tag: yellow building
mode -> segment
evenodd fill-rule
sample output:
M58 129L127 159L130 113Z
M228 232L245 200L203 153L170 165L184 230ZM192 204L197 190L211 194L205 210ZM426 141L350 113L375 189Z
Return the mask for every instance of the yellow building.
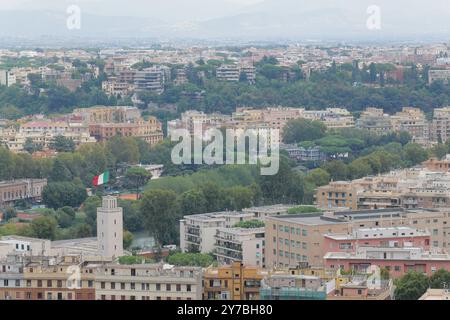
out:
M239 262L236 262L231 265L225 266L221 266L217 268L211 267L207 269L204 274L204 287L203 300L259 300L259 293L261 281L267 273L256 267L248 267Z

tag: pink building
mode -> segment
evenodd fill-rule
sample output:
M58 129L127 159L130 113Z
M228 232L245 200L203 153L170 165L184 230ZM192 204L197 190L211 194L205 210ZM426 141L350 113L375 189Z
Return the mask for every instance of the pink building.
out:
M393 247L389 248L363 247L359 247L356 252L328 252L324 257L325 267L335 270L341 269L346 271L353 270L363 272L370 272L370 266L376 266L389 270L391 278L395 278L400 277L409 271L413 271L425 273L431 275L438 270L443 269L450 271L450 254L446 253L435 253L427 252L420 248L409 247L397 248Z
M362 246L377 247L391 247L395 248L412 247L419 247L429 251L430 243L430 234L428 231L415 229L410 227L389 227L387 228L361 228L349 234L324 234L324 252L355 252L357 248Z

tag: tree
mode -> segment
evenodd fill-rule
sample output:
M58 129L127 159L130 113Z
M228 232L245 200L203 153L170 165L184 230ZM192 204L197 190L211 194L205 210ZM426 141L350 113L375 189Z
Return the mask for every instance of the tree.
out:
M57 182L55 183L50 183L44 187L42 194L43 202L45 204L50 208L56 209L61 208L66 206L75 207L79 206L86 200L87 196L86 190L82 187L71 182Z
M52 181L56 182L65 181L70 181L74 178L70 170L66 167L64 163L60 158L56 158L54 161L51 173L50 172L49 180Z
M88 198L87 198L82 205L81 209L86 215L86 222L90 225L92 225L93 229L96 230L96 224L97 208L102 206L102 199L98 196L92 196Z
M24 150L31 154L32 154L37 151L41 151L42 149L42 145L34 143L32 139L31 138L27 138L25 141L24 146L23 145Z
M224 189L223 191L225 195L226 203L225 205L227 210L240 210L244 208L250 208L253 204L253 193L251 189L247 187L241 186L235 186L228 188Z
M296 143L304 141L311 141L316 140L322 138L325 134L326 130L326 126L321 122L317 121L313 121L305 119L296 119L288 121L283 131L283 139L285 143Z
M30 231L29 229L30 235L31 237L35 237L41 239L45 239L54 240L56 236L56 231L58 223L57 222L53 217L45 216L33 220L30 225Z
M429 156L427 150L426 150L418 144L414 143L409 143L403 148L404 159L408 164L409 165L415 165L423 162L427 160Z
M427 276L422 273L416 272L409 272L402 277L396 280L395 285L396 285L395 294L395 300L417 300L425 293L428 288L428 280Z
M8 221L10 219L17 217L17 213L15 209L12 207L7 207L3 212L3 221Z
M138 200L139 197L139 188L143 186L150 180L152 176L150 172L149 173L146 169L139 167L132 167L127 170L125 176L127 183L128 186L133 186L136 190L136 194Z
M140 209L144 224L146 228L159 244L163 245L177 243L178 233L177 223L180 217L178 204L176 200L176 193L172 191L156 189L145 191L142 197Z
M182 193L179 199L180 207L182 215L198 214L207 212L207 201L202 191L198 189L193 189L195 190L190 190Z
M134 238L132 233L130 231L126 230L124 230L123 233L123 248L127 249L128 248L132 245L133 239Z
M330 181L330 174L326 171L324 169L318 168L309 172L306 177L306 181L311 183L315 185L316 186L320 186L327 185Z
M332 180L336 181L340 181L347 180L349 173L348 167L343 161L339 160L331 160L333 161L328 161L324 164L322 166L323 169L329 173Z
M144 228L142 225L142 218L140 212L139 205L139 201L134 201L124 200L118 199L118 206L123 209L123 216L124 228L132 232L137 231L143 230Z
M441 269L437 271L429 278L430 287L436 289L442 289L446 286L447 289L450 285L450 272L444 269Z
M53 141L50 145L50 149L51 148L58 152L74 152L75 150L75 144L73 140L69 138L67 138L61 135L55 137Z

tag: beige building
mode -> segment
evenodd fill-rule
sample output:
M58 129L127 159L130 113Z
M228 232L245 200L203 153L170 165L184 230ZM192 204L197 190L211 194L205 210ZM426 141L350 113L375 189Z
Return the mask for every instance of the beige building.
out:
M450 137L450 107L445 107L443 108L438 108L434 109L433 118L431 126L430 134L433 141L442 141L444 144Z
M392 125L394 131L404 131L409 133L412 137L412 141L424 145L428 145L430 136L429 133L430 124L428 122L424 113L421 109L417 108L408 107L404 107L401 112L398 112L391 117L391 121Z
M0 181L0 207L13 203L18 200L40 201L44 187L47 185L47 179L21 179L23 180L4 181Z
M280 268L295 267L306 264L310 266L323 266L324 247L323 244L324 239L323 235L331 232L342 233L346 233L350 231L350 224L346 221L333 218L324 217L318 214L306 214L300 215L273 216L266 219L266 266L269 268Z
M117 258L123 255L123 215L122 208L117 206L117 198L110 196L104 196L102 202L102 207L97 209L97 227L98 249L100 256L109 258L113 257Z
M360 118L356 122L356 127L358 128L367 130L376 134L384 134L388 133L393 130L393 128L390 117L389 115L385 114L383 109L376 108L370 107L365 110L365 111L361 113Z
M158 264L120 265L116 264L105 264L97 267L95 275L95 296L96 300L202 300L202 272L201 268L195 267L176 267L168 265Z

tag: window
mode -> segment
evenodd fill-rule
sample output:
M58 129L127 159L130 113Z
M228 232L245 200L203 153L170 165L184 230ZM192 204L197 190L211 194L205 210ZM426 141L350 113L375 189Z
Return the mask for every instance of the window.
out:
M57 286L58 288L62 288L62 280L57 280Z
M136 269L131 269L131 276L136 276Z
M186 285L186 290L187 292L191 292L191 285L189 284Z
M181 286L182 285L178 284L176 286L176 291L181 291Z
M42 300L43 298L43 293L42 292L38 292L37 294L37 298L38 300Z
M37 286L40 287L42 287L42 280L38 280L37 282Z
M130 288L131 290L135 290L135 286L136 288L135 283L131 282L133 283L130 283Z
M121 290L125 290L125 283L121 283Z
M51 280L47 280L47 287L50 288L52 287L52 281Z
M105 282L101 282L101 289L105 289Z
M160 291L161 289L161 284L157 283L156 286L156 291Z
M115 282L111 282L111 289L115 289Z

